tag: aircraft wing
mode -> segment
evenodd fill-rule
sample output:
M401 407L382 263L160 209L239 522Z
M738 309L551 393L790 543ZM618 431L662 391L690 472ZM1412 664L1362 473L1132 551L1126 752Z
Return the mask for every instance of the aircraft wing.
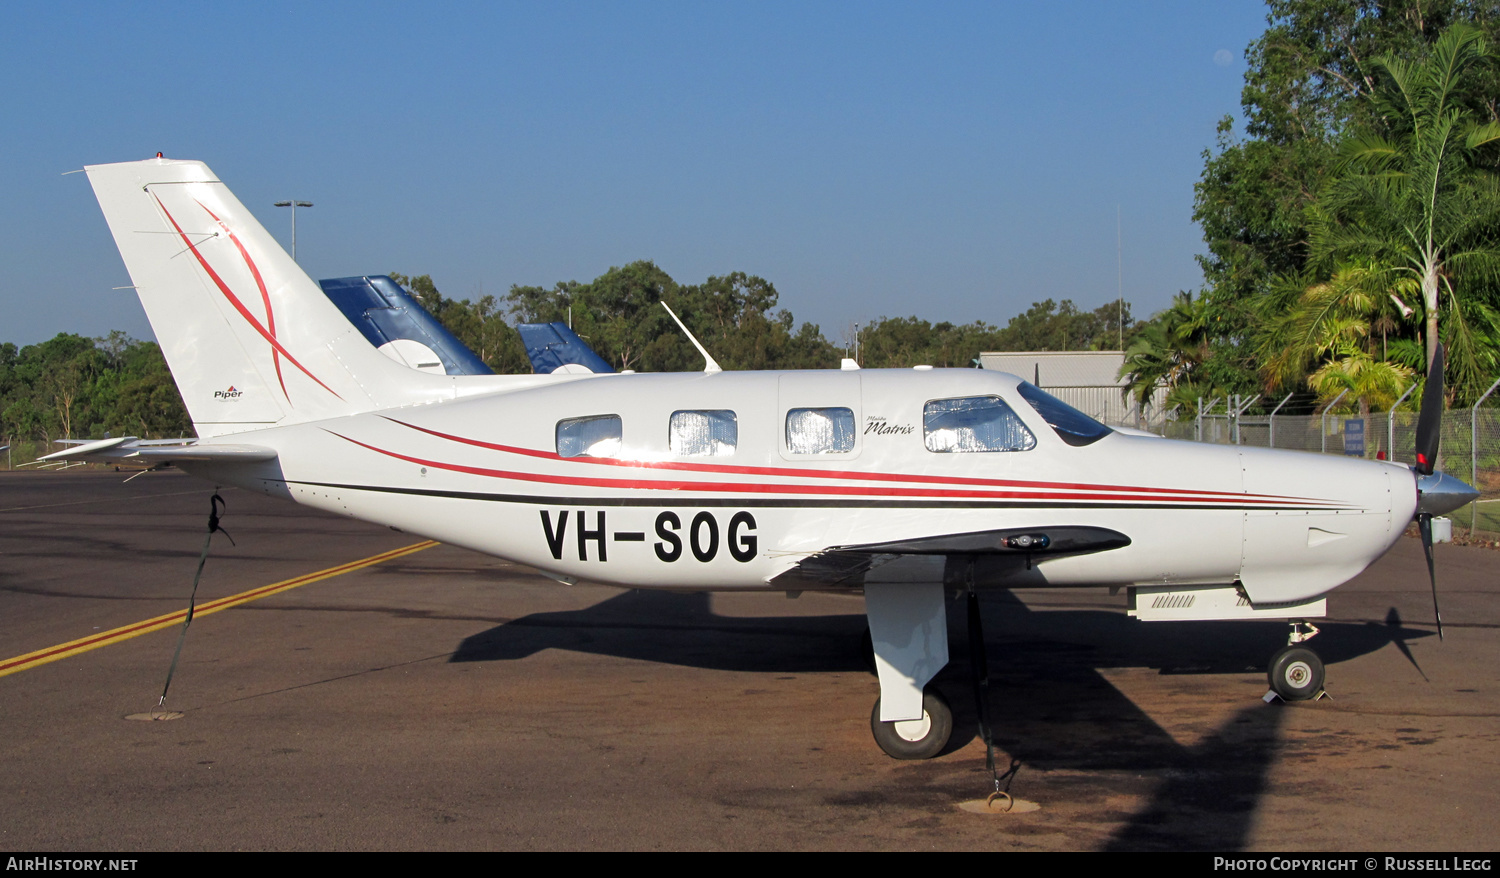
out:
M1129 537L1117 531L1093 526L1060 526L1032 528L1014 528L929 536L884 542L831 547L812 554L770 580L771 585L793 589L831 589L860 587L868 572L909 556L1007 556L1040 560L1051 556L1085 554L1122 548L1131 544Z
M197 444L197 440L141 440L136 437L118 437L79 443L75 440L66 440L72 447L40 457L37 461L116 462L162 464L180 461L220 462L262 462L276 459L277 451L267 447L243 444Z

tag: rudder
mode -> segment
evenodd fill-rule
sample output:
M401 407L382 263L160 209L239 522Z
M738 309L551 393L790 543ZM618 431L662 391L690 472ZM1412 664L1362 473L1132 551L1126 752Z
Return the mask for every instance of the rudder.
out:
M90 166L85 169L137 292L200 437L328 418L452 395L451 383L404 368L375 351L254 217L203 162L157 159L138 162Z

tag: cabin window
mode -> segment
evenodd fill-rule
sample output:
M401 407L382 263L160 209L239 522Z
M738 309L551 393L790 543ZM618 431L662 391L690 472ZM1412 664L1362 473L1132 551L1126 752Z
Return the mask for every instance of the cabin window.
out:
M1022 381L1018 387L1019 393L1043 418L1066 443L1073 446L1086 446L1113 432L1110 428L1032 384Z
M786 447L791 454L813 454L844 453L853 450L855 439L855 422L851 408L797 408L789 410L786 420Z
M925 446L932 452L1002 452L1031 450L1036 444L1035 437L1010 407L998 397L987 396L930 401L925 405L923 416Z
M598 458L609 458L618 456L621 447L622 423L619 415L603 415L561 420L556 425L556 448L559 456L565 458L583 457Z
M737 444L737 417L735 412L728 410L708 410L704 411L676 411L671 416L669 430L669 446L672 453L687 456L728 456L734 454Z

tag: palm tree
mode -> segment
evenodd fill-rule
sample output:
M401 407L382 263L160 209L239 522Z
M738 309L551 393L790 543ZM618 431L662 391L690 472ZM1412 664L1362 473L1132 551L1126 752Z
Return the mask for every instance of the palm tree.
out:
M1194 300L1191 293L1181 292L1175 298L1171 307L1157 315L1146 324L1128 347L1119 376L1130 379L1122 392L1122 399L1134 399L1142 412L1148 407L1157 388L1164 386L1170 391L1193 384L1194 373L1210 354L1209 309L1204 298Z
M1418 297L1425 329L1426 360L1429 367L1440 337L1440 316L1444 316L1450 373L1458 386L1476 385L1494 359L1500 322L1492 309L1471 300L1474 288L1500 280L1500 181L1480 161L1500 139L1500 123L1481 121L1463 105L1465 76L1480 64L1494 59L1478 31L1466 25L1453 25L1436 41L1426 58L1410 61L1388 56L1375 61L1385 78L1373 95L1384 129L1357 131L1343 142L1330 184L1311 208L1310 249L1315 265L1327 272L1335 264L1363 263L1403 312L1413 312L1406 302Z
M1395 326L1392 302L1383 295L1381 269L1351 264L1339 268L1328 282L1309 284L1277 315L1268 314L1266 328L1260 337L1257 351L1267 390L1276 391L1299 382L1305 374L1308 385L1325 401L1346 393L1358 403L1361 414L1367 414L1372 405L1385 409L1410 385L1413 370L1390 357L1388 347L1382 336ZM1269 297L1271 303L1285 301L1285 295Z

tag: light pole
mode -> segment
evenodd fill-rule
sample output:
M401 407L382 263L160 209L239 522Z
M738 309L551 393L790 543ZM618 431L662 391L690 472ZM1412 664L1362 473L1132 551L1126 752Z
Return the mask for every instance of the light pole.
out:
M274 202L272 206L281 207L292 207L292 255L295 263L296 258L296 208L301 207L305 207L309 208L314 206L312 202L299 200L289 200Z

